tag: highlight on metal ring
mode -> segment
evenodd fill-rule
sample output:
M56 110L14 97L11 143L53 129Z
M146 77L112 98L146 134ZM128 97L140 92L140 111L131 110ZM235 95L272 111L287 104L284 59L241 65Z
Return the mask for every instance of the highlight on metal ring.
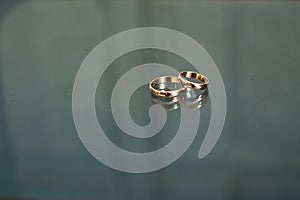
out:
M159 77L153 80L149 83L149 88L153 95L161 97L164 97L169 98L179 96L184 90L185 92L185 88L179 78L175 76L161 76L163 77Z
M179 73L178 77L182 82L185 86L195 89L203 89L207 88L209 81L207 77L197 72L189 71L183 71ZM191 81L191 79L193 79L196 81Z

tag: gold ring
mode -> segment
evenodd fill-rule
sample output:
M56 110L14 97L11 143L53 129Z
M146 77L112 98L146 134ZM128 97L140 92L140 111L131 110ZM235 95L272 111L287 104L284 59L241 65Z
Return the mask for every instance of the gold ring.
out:
M195 89L203 89L207 88L209 81L207 77L199 73L191 71L183 71L179 73L178 77L182 82L185 86ZM199 81L200 82L196 82L189 80L192 79Z
M170 98L178 96L184 91L185 91L185 88L179 78L175 76L162 76L164 77L160 77L153 80L149 83L149 88L153 95L161 97ZM174 86L175 89L171 88L173 89L168 88L168 84L174 84L175 88ZM180 89L176 89L176 85L180 85Z

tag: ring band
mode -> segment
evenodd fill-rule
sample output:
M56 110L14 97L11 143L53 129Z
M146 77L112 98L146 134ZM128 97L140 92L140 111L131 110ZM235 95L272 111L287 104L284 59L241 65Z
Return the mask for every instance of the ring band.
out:
M178 77L182 82L184 85L190 87L194 89L203 89L207 88L209 81L207 77L199 73L191 71L183 71L179 73ZM192 79L198 80L201 82L199 83L188 80L187 79L187 78Z
M172 89L167 88L166 83L173 83L183 85L179 78L175 76L165 76L154 79L150 82L149 87L150 91L156 96L163 97L174 97L179 96L184 90L185 92L185 87L183 87L183 86L178 89L170 90Z

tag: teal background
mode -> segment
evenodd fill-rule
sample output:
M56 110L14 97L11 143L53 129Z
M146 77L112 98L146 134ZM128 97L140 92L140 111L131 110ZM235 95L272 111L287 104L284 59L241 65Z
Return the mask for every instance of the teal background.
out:
M300 58L299 54L300 36L300 3L295 1L283 2L279 1L229 2L216 1L208 2L187 0L164 1L82 1L32 1L0 1L0 199L14 198L31 199L163 199L208 199L237 200L260 199L300 199L300 119L299 114ZM219 68L226 88L228 109L224 130L219 141L213 150L206 158L199 160L197 156L210 117L210 102L201 111L201 120L199 133L189 150L178 160L168 167L152 173L142 174L129 174L116 171L105 166L91 156L82 144L75 129L71 107L72 89L76 74L83 59L98 43L119 32L138 27L153 26L169 28L179 31L195 39L207 50ZM147 50L129 53L112 64L111 70L106 72L108 78L99 84L96 100L97 113L108 113L98 120L104 120L110 138L119 145L132 150L143 151L162 146L171 139L178 119L178 111L168 112L171 121L165 131L171 135L161 135L157 141L140 141L121 135L109 115L109 108L105 103L108 97L101 94L122 73L138 64L149 62L155 62L192 69L189 63L169 53L155 50ZM151 104L147 87L141 87L132 98L130 108L133 119L140 125L148 124L147 110Z

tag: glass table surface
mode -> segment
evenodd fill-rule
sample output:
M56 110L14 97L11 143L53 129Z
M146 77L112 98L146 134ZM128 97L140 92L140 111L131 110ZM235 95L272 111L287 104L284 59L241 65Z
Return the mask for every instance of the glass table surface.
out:
M292 1L237 2L177 0L149 1L49 1L0 1L0 198L25 199L139 199L147 200L158 199L213 199L231 200L262 199L300 199L300 118L299 114L300 62L299 50L300 40L300 3ZM199 159L198 154L210 122L212 103L209 90L208 95L204 102L198 102L191 112L201 112L200 120L196 117L185 118L199 127L193 141L184 154L174 162L166 167L149 173L127 173L110 168L93 157L82 143L75 125L72 110L72 102L74 82L79 69L86 56L101 42L118 33L139 27L162 27L180 32L192 38L204 47L216 64L223 80L226 91L227 107L226 119L222 133L216 145L206 157ZM163 128L152 137L142 138L129 136L118 126L111 108L111 99L114 88L123 75L135 67L147 63L159 63L173 68L177 71L196 69L189 61L171 52L159 49L146 48L128 52L112 62L99 80L95 94L95 112L100 125L108 138L113 144L127 151L138 153L145 153L158 150L175 139L182 113L182 104L166 102L159 108L162 116L166 118ZM132 94L129 100L125 98L117 99L118 105L114 112L118 116L122 116L129 112L125 117L141 127L150 124L149 109L161 100L152 98L147 83L137 88ZM193 128L187 126L184 133L188 136ZM147 74L139 73L138 77L143 80Z

